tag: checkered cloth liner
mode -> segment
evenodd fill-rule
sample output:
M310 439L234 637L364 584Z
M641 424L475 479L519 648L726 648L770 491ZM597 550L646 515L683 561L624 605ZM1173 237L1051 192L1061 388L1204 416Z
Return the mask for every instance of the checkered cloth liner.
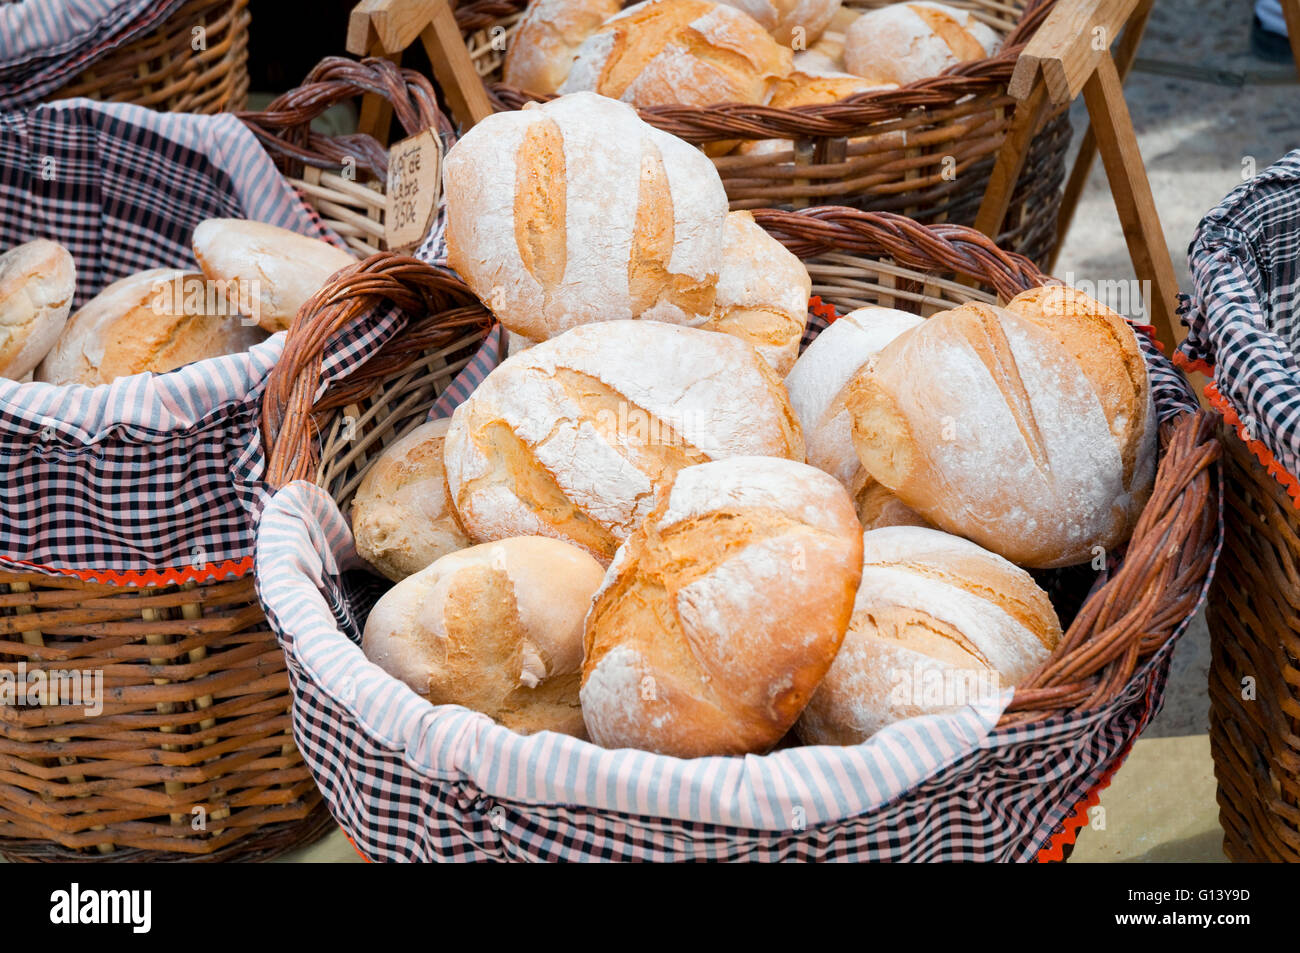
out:
M151 31L182 5L186 0L25 0L0 4L0 110L8 111L34 105L84 71L109 52Z
M249 571L254 543L249 511L257 502L264 465L258 423L261 388L283 345L281 334L249 352L195 364L170 374L134 376L94 389L0 380L0 514L0 566L123 582L158 582L160 570L189 578ZM116 279L161 265L197 268L189 244L194 226L209 217L253 218L333 241L248 131L235 117L162 114L135 106L74 100L0 116L0 249L42 236L65 244L77 262L77 306ZM348 373L406 321L391 309L337 340L326 360L329 379Z
M1295 355L1300 326L1300 168L1300 153L1298 149L1236 189L1201 221L1188 252L1194 285L1185 317L1190 330L1179 351L1189 363L1211 364L1216 388L1236 412L1250 437L1261 441L1292 477L1300 476L1300 368Z
M359 647L365 616L387 584L363 569L344 518L324 490L300 481L274 495L259 524L256 570L260 599L289 659L295 739L335 817L363 855L372 860L749 860L1028 861L1052 843L1072 842L1078 822L1067 831L1066 821L1124 757L1133 740L1159 708L1174 639L1144 664L1121 695L1104 709L1059 715L1032 727L995 728L1011 692L992 705L897 723L858 747L796 747L761 756L683 760L630 750L609 751L551 731L523 737L459 706L432 706L367 660ZM1162 419L1196 406L1192 391L1148 339L1141 335ZM441 417L467 396L502 356L498 329L430 414ZM816 314L812 335L826 323Z

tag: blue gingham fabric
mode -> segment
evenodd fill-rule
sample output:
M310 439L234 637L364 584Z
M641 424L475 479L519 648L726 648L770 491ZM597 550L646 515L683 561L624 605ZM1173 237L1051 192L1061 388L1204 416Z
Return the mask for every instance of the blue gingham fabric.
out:
M108 53L154 29L181 6L186 0L13 0L0 4L0 110L6 111L34 105L50 93L63 86Z
M247 352L197 363L168 374L132 376L98 388L0 381L0 567L79 575L83 578L138 584L250 571L254 542L251 511L257 504L264 464L259 426L261 389L284 344L280 334ZM194 226L210 217L252 218L334 241L244 126L233 117L160 114L137 106L72 100L0 116L0 249L41 237L58 241L70 250L77 265L76 307L113 281L147 268L197 267L189 243ZM347 374L406 322L391 309L336 340L325 362L326 378Z
M1063 713L1031 725L996 728L1010 692L991 706L900 722L857 747L796 747L760 756L684 760L631 750L610 751L552 731L524 737L460 706L433 706L367 660L359 648L365 617L388 584L364 570L345 519L324 489L299 481L278 491L261 514L255 565L260 600L288 658L295 740L336 819L364 857L376 861L522 860L681 861L685 860L1030 861L1074 838L1066 823L1113 769L1160 706L1172 648L1205 598L1209 573L1196 608L1179 623L1172 639L1140 667L1120 696L1101 709ZM1196 408L1193 392L1146 335L1139 333L1161 420ZM502 358L498 330L432 408L430 416L446 416ZM817 307L811 316L812 334L825 327L829 310Z
M1212 367L1215 387L1239 417L1248 438L1261 441L1292 477L1300 476L1300 365L1295 357L1300 331L1300 153L1298 149L1233 191L1200 222L1188 252L1194 287L1184 316L1190 331L1179 352L1188 363Z

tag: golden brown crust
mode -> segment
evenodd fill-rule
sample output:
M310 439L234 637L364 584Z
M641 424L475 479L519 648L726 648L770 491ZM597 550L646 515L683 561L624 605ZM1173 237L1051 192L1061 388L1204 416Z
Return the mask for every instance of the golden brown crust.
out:
M566 78L578 46L609 18L618 13L620 8L619 0L532 0L512 38L503 65L503 78L506 84L540 95L553 95Z

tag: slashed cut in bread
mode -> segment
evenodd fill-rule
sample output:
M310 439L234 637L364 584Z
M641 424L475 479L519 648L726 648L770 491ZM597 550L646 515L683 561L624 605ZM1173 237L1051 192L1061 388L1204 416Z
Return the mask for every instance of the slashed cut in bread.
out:
M556 93L568 74L578 47L608 19L620 12L620 0L531 0L510 41L503 68L504 83L537 95L548 95Z
M1155 417L1145 370L1133 331L1099 315L1074 322L1039 315L1031 320L1022 312L1040 307L1032 297L1020 300L1015 311L973 303L936 315L894 339L851 384L846 404L853 419L853 440L864 469L935 526L966 537L1020 565L1047 568L1083 562L1125 541L1150 494L1155 468Z
M647 321L623 321L583 326L521 352L500 364L454 413L445 446L448 487L465 528L479 541L526 534L551 536L577 544L605 563L654 505L655 491L685 466L733 456L763 454L803 460L803 439L780 380L755 349L727 335Z
M792 50L775 42L753 18L732 7L701 0L645 0L614 17L582 44L560 92L591 91L638 106L682 104L700 106L729 102L765 103L773 82L785 76L791 68Z
M846 636L836 659L798 723L798 734L807 744L858 744L895 721L972 704L989 703L1037 669L1056 647L1062 635L1059 620L1047 596L1024 570L968 541L936 530L913 527L893 527L867 532L863 538L863 570Z
M377 602L365 625L362 648L369 659L434 704L457 704L483 712L514 731L529 733L547 729L583 738L584 728L578 693L581 675L583 620L604 573L597 562L575 547L547 538L523 537L494 542L451 553L397 584Z
M444 442L450 418L424 423L387 447L369 466L352 501L352 528L358 554L391 580L398 581L422 569L447 553L468 547L472 542L462 527L449 498L445 480Z
M861 570L861 533L845 490L831 477L805 464L773 458L743 457L683 469L660 496L652 513L619 550L586 620L584 676L580 699L591 740L607 748L630 747L681 757L763 752L777 743L798 717L835 657L847 625Z

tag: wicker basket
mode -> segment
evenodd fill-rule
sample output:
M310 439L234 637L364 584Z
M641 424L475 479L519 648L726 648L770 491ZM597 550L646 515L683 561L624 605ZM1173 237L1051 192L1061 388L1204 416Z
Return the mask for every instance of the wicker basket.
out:
M1194 283L1186 316L1190 331L1175 358L1183 365L1213 376L1205 396L1224 415L1225 477L1224 556L1211 591L1207 616L1211 639L1210 734L1226 856L1233 861L1300 862L1300 479L1300 434L1292 411L1300 397L1300 370L1295 357L1295 324L1300 305L1296 289L1296 243L1300 230L1300 151L1295 151L1226 197L1200 224L1188 254Z
M834 104L785 109L736 104L705 107L665 106L639 109L646 122L700 146L728 140L793 139L793 150L762 155L723 155L714 159L734 209L793 208L831 204L899 213L924 223L973 224L1016 107L1006 89L1021 49L1049 12L1054 0L959 0L953 5L971 9L1005 39L1002 49L993 58L959 65L943 74L893 90L858 95ZM1067 113L1055 111L1031 143L997 242L1045 266L1055 248L1057 219L1071 130ZM503 52L528 0L478 0L460 5L455 11L476 70L483 76L494 105L500 109L518 108L534 97L500 83ZM891 0L848 0L847 6L865 9L886 5Z
M51 94L48 99L81 97L114 102L127 102L170 112L213 113L235 111L245 107L249 84L247 69L249 21L248 0L189 0L150 32L108 53L62 88ZM203 30L203 49L194 49L195 29Z
M1154 493L1122 558L1104 580L1086 567L1040 574L1069 630L1051 659L1018 689L984 750L933 778L892 810L782 836L671 819L630 816L588 806L516 803L424 759L469 732L466 749L495 751L493 738L531 744L500 728L447 726L464 712L449 705L431 709L362 660L345 617L359 624L382 588L372 576L345 573L322 605L350 607L314 616L312 629L346 685L313 680L292 624L304 600L271 606L294 580L261 580L263 599L290 658L296 729L337 819L367 857L410 859L513 856L571 858L990 857L1034 858L1042 849L1058 859L1081 823L1078 808L1122 758L1135 735L1155 711L1172 640L1186 625L1203 597L1219 541L1218 446L1207 414L1169 409L1195 406L1186 387L1170 368L1156 399L1169 416L1161 428L1162 457ZM299 312L264 398L263 433L268 442L268 481L279 487L300 479L322 486L344 512L368 461L426 419L431 403L488 333L490 317L458 281L413 259L379 255L338 276ZM1046 280L1027 259L1004 253L978 233L960 226L921 226L897 215L821 207L801 212L761 211L755 218L808 264L817 297L843 311L870 303L928 314L964 301L1003 299ZM321 343L386 301L409 313L412 324L347 382L319 392ZM962 831L946 830L941 802L974 778L1018 826L984 838L963 818ZM528 763L549 753L535 746L499 754L491 763ZM282 527L264 519L258 545L260 572L264 550ZM362 710L383 711L382 732L352 713ZM623 775L618 783L590 779L591 790L637 786ZM669 773L691 763L656 758ZM329 531L313 527L310 538L321 547ZM596 770L596 756L583 754L567 753ZM895 824L920 824L901 840ZM288 561L276 550L276 569Z
M102 670L106 702L102 715L89 718L73 707L0 707L0 855L17 860L264 860L311 842L333 826L292 738L285 660L259 606L252 576L150 587L104 584L42 573L0 572L0 662L22 663L28 668ZM407 131L446 127L427 79L382 60L357 63L340 60L324 62L301 88L283 96L265 112L241 116L279 158L329 168L349 154L372 181L296 181L324 219L363 251L381 230L385 150L367 137L324 138L308 133L310 118L338 100L371 92L387 97ZM196 805L206 813L204 830L194 829Z

